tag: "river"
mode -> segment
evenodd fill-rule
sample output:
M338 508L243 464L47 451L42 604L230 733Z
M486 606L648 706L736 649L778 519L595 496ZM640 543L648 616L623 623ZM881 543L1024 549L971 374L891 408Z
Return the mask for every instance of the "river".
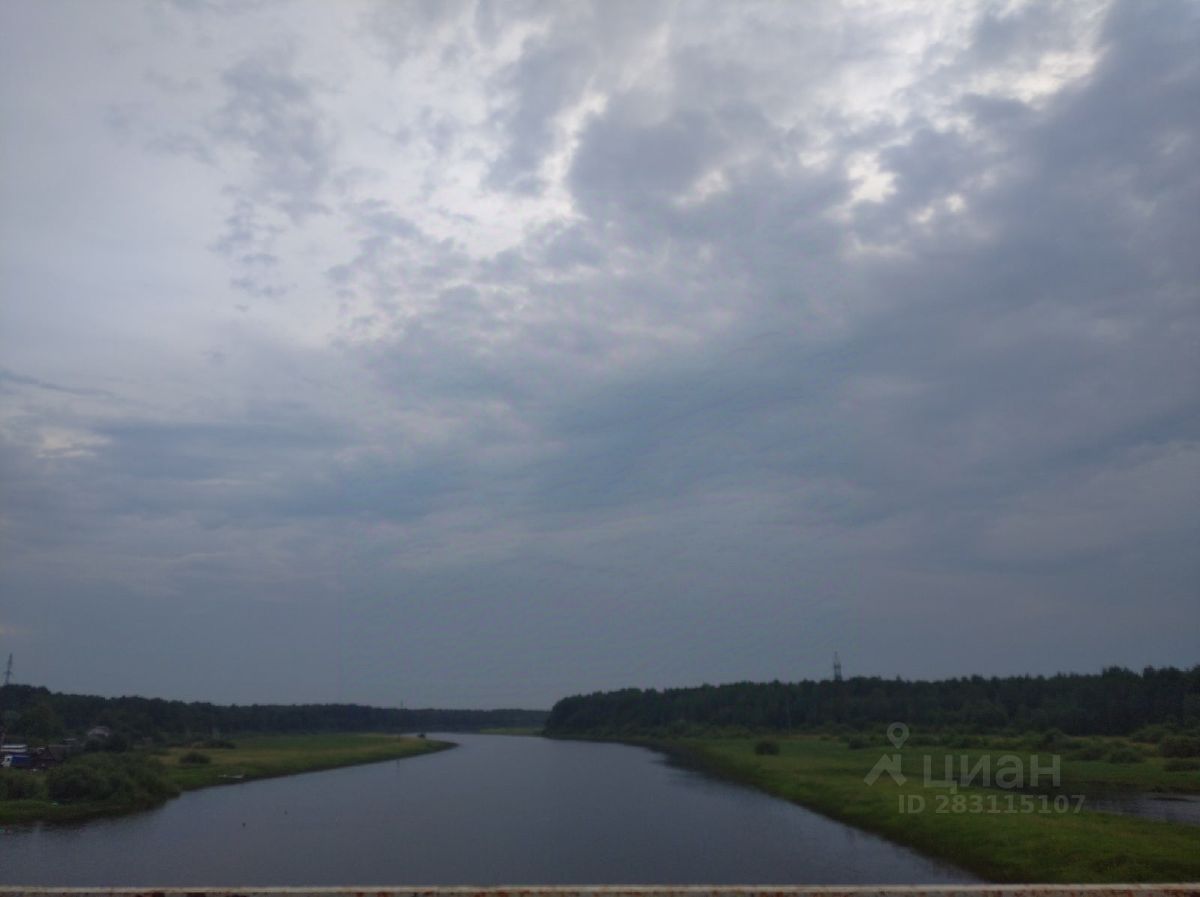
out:
M1182 793L1120 792L1114 791L1088 795L1085 800L1086 809L1099 812L1108 812L1177 824L1200 825L1200 795Z
M437 884L746 884L955 883L975 880L968 874L786 802L676 766L650 750L622 745L455 733L432 736L459 743L459 748L418 757L194 791L149 812L70 825L9 827L0 835L0 884L78 886Z

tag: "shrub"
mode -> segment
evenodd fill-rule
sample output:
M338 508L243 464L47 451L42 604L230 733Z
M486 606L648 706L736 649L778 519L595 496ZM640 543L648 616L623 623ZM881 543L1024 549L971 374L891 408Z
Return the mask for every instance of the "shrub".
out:
M1049 750L1060 751L1075 749L1082 747L1081 742L1068 736L1059 729L1051 728L1042 733L1038 739L1036 747Z
M851 749L862 749L867 747L869 743L867 739L860 735L853 735L846 739L847 747Z
M198 751L189 751L181 756L178 762L182 765L203 765L211 763L211 758L207 755Z
M1171 772L1193 771L1200 770L1200 759L1184 758L1173 758L1164 763L1164 770Z
M161 765L153 759L133 754L90 753L77 757L48 772L45 777L48 796L52 799L63 802L89 801L128 804L142 804L155 803L179 792L170 781Z
M1172 735L1163 738L1159 745L1159 752L1162 756L1178 758L1200 756L1200 736Z
M1036 747L1043 748L1053 748L1059 745L1065 738L1065 734L1059 729L1053 728L1045 731L1036 736L1034 743Z
M234 742L222 739L211 738L202 743L203 748L216 749L234 749L238 746Z
M1155 724L1142 727L1132 734L1132 738L1136 741L1154 743L1158 743L1171 734L1171 730L1163 725Z
M757 755L778 755L780 752L780 747L778 743L774 741L765 739L757 742L754 747L754 750Z
M1096 743L1092 743L1086 745L1070 754L1071 759L1089 761L1098 761L1104 759L1105 753L1105 749L1103 745Z
M46 789L44 777L34 772L23 770L0 769L0 800L29 800L44 799L46 795Z
M100 749L107 752L122 753L128 751L131 746L129 739L124 735L120 733L113 733L109 738L103 741L100 745Z
M1112 750L1107 757L1108 763L1129 764L1143 762L1144 758L1142 754L1128 747L1123 747Z

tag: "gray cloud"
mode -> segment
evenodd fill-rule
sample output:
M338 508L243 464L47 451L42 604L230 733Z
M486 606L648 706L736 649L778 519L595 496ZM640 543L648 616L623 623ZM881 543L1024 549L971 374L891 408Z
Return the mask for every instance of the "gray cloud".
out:
M1046 4L864 16L835 4L694 7L461 3L364 8L359 22L279 14L271 3L233 18L199 4L73 34L10 10L51 84L33 104L17 89L0 92L0 115L26 124L3 178L11 294L0 431L5 492L0 626L40 678L57 687L147 691L229 700L347 699L468 705L547 704L563 693L625 685L822 675L835 647L855 672L928 676L1194 662L1200 484L1198 243L1197 12L1185 4ZM82 618L122 645L122 622L171 645L199 632L231 672L217 684L134 653L114 667L77 650L70 664L52 659L79 639ZM131 44L109 82L89 85L103 114L67 127L60 112L84 87L70 52L101 59L118 35ZM49 199L56 176L85 194L104 228L90 230ZM302 650L314 665L291 679L255 676L254 645L279 662ZM77 156L45 135L51 124L95 152ZM340 659L349 674L334 686L318 670Z
M229 96L213 118L208 130L213 140L232 144L248 151L253 159L252 191L264 200L276 205L293 219L323 208L319 195L330 175L335 140L314 102L314 88L308 81L293 74L290 52L282 51L265 57L258 56L244 59L222 73L221 80Z

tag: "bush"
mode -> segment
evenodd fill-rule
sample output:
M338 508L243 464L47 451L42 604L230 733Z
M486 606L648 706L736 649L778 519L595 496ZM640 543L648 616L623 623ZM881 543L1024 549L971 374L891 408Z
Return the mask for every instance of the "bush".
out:
M780 747L777 742L770 740L760 740L755 744L754 749L755 754L760 755L778 755L780 752Z
M201 746L210 749L236 749L237 745L233 742L228 740L212 738L204 741Z
M1143 762L1144 758L1142 754L1130 748L1123 747L1112 750L1107 757L1108 763L1129 764Z
M1070 758L1075 760L1094 761L1103 760L1105 755L1105 749L1103 745L1096 743L1092 743L1070 753Z
M1200 756L1200 736L1172 735L1163 738L1159 746L1159 752L1162 756L1178 758Z
M109 738L101 742L100 749L107 752L120 753L128 751L131 746L129 739L121 733L113 733Z
M178 762L182 765L203 765L211 763L211 758L206 754L196 751L190 751L181 756Z
M1200 759L1182 758L1173 758L1164 763L1164 770L1171 772L1193 771L1200 770Z
M130 754L93 753L79 756L48 772L45 777L48 796L52 799L63 802L108 802L124 804L144 804L155 803L178 793L178 789L170 782L162 766L151 758Z
M1153 743L1159 743L1165 738L1171 734L1171 730L1163 725L1156 724L1142 727L1133 733L1132 737L1134 741Z
M851 749L863 749L869 746L869 741L864 737L860 735L853 735L846 739L847 747Z
M1068 736L1059 729L1051 728L1042 733L1035 744L1037 748L1058 751L1077 749L1083 746L1081 742Z
M34 772L25 770L0 769L0 800L31 800L44 799L46 795L46 789L44 777Z

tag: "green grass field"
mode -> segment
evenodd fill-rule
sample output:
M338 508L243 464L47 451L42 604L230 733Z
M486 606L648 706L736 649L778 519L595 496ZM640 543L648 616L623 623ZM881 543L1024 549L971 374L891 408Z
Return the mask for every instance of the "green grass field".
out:
M180 747L167 750L155 757L165 768L168 777L181 791L206 787L409 757L450 748L451 743L404 736L370 733L338 733L313 735L271 735L235 737L233 749ZM123 813L146 808L147 804L105 803L88 802L69 804L57 804L47 800L0 800L0 824L46 821L59 822ZM196 750L210 759L204 765L190 765L179 762L183 756Z
M450 743L412 737L369 733L340 733L336 734L279 736L271 735L234 738L235 749L173 748L159 758L168 769L171 779L185 790L246 780L287 775L419 755L451 747ZM197 750L210 758L211 763L197 766L181 764L179 759L192 750Z
M754 749L756 738L704 738L646 742L702 769L756 787L952 863L996 882L1081 882L1200 881L1200 828L1087 811L1069 812L1043 811L1039 796L993 788L959 787L956 792L924 786L923 755L929 753L934 771L941 771L944 754L968 754L973 764L986 753L996 757L1004 751L909 747L900 752L907 781L899 786L886 774L869 787L863 780L882 753L893 753L891 746L852 749L842 742L807 735L772 739L781 747L778 755L758 755ZM1200 777L1195 772L1166 772L1160 759L1153 758L1134 764L1063 760L1062 792L1120 786L1162 790L1200 791ZM901 812L900 800L909 796L925 798L922 812ZM1021 794L1031 797L1033 811L1022 812Z

